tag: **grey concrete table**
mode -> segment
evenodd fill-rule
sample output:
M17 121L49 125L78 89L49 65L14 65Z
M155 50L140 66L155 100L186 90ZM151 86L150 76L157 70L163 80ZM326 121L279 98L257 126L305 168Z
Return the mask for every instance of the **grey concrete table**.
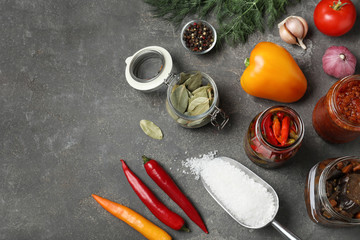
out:
M0 110L1 145L0 152L0 239L143 239L141 235L127 225L106 212L90 196L94 193L131 207L170 233L174 239L282 239L272 227L251 231L240 226L221 209L192 175L185 174L181 162L187 158L217 150L219 155L236 159L251 169L274 187L280 197L280 207L277 219L303 239L358 239L360 228L327 228L315 224L308 218L303 197L306 176L310 168L319 161L332 157L347 155L360 155L359 139L350 143L339 145L328 144L318 137L312 126L311 114L317 100L326 93L335 80L324 73L321 67L321 56L329 45L345 45L360 59L359 19L352 31L344 36L335 38L325 36L315 29L312 19L312 13L317 1L305 1L288 9L288 14L303 16L308 21L310 29L305 42L308 48L305 52L298 47L287 45L281 41L276 28L252 35L247 43L233 48L228 46L204 56L195 56L184 50L179 40L179 31L170 24L161 20L152 18L149 6L141 1L110 0L96 1L0 1ZM250 121L258 112L277 103L252 97L244 93L238 81L244 69L243 59L248 56L252 48L260 41L271 41L281 45L291 52L306 76L309 84L306 94L299 102L287 105L299 112L305 123L306 132L302 148L290 164L276 170L265 170L248 161L243 149L243 137ZM230 116L231 120L221 132L210 125L194 130L181 128L168 115L165 109L165 88L152 93L143 93L130 88L124 77L125 59L139 49L152 45L162 46L171 53L177 71L200 70L207 73L215 79L220 92L221 106ZM144 153L158 160L190 198L204 218L210 234L206 235L152 182L143 169L141 157ZM125 178L119 161L120 157L125 159L132 170L172 209L184 217L192 230L191 234L176 232L158 221L135 195ZM142 132L138 124L141 119L153 120L163 130L165 137L160 141L151 139Z

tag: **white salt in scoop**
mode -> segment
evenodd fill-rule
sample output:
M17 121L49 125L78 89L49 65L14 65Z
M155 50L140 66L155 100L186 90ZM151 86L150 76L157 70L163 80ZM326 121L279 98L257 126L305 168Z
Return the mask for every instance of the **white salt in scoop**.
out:
M206 162L200 172L201 179L205 188L223 209L235 220L241 225L247 228L254 229L262 228L270 224L286 238L293 240L301 239L288 230L278 222L275 219L279 206L279 200L275 191L271 186L250 170L235 160L225 157L218 157Z

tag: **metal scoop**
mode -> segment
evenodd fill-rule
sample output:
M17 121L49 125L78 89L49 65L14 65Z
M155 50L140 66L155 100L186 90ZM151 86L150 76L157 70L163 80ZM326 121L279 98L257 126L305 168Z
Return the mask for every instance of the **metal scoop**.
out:
M205 181L201 178L203 184L205 188L209 193L224 210L235 220L241 225L247 228L252 229L257 229L262 228L270 224L278 231L281 233L284 238L292 240L301 240L300 238L280 224L280 223L275 220L275 217L278 211L279 205L279 200L277 195L275 191L271 186L250 170L246 167L241 164L237 161L227 157L217 157L228 163L233 166L239 169L249 176L250 178L254 180L258 183L262 185L273 195L275 207L275 210L271 220L263 225L254 227L249 225L245 224L232 213L221 201L213 192L210 187Z

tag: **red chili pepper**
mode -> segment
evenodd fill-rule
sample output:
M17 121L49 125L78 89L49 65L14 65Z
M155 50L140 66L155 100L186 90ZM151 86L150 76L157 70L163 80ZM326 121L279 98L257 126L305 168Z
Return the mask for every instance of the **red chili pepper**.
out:
M282 121L282 120L284 116L284 112L279 112L281 111L277 112L277 114L276 114L279 120Z
M278 146L279 144L279 143L276 139L272 129L272 123L271 114L268 114L262 121L262 125L265 131L266 138L269 143L275 146Z
M123 170L128 181L135 192L141 200L158 219L165 224L171 228L177 230L181 230L189 232L190 230L185 226L185 222L183 218L177 214L168 209L153 193L133 172L129 169L124 160L120 160L122 163Z
M190 219L195 223L206 233L209 233L201 217L195 208L192 204L164 169L160 166L156 160L150 159L146 156L142 156L144 163L145 170L152 179L176 204L180 206Z
M290 130L290 117L288 116L284 116L283 121L282 119L281 134L281 146L285 146L286 145Z
M252 151L258 152L257 149L257 147L255 145L251 144L250 143L250 147L254 150Z
M272 129L275 137L280 144L282 142L281 135L281 126L278 116L276 116L278 115L274 116L273 120Z

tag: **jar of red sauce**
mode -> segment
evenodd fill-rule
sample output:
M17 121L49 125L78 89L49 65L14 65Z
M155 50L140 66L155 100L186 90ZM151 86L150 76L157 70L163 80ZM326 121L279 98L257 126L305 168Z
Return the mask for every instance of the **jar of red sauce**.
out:
M308 214L310 218L313 222L327 226L360 226L360 157L345 156L343 157L327 159L318 163L310 169L306 181L304 196Z
M273 168L281 166L296 154L299 149L303 139L304 133L304 125L300 116L291 108L284 106L275 106L267 109L257 115L251 122L244 140L244 149L249 159L259 166L266 168Z
M360 134L360 75L353 75L344 78L336 82L329 90L327 94L318 101L313 111L312 120L314 128L320 137L321 137L326 141L333 143L343 143L351 141L358 137Z

